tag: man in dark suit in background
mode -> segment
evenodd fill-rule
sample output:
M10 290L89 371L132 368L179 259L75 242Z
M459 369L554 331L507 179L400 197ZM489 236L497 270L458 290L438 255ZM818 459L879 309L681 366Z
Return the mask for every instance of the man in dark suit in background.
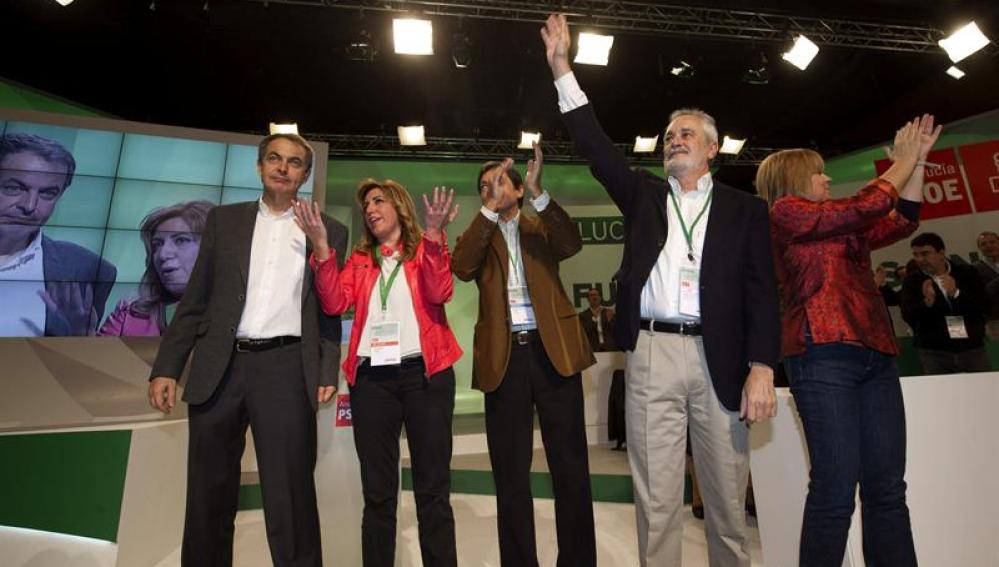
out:
M987 318L986 327L986 335L993 340L999 340L999 234L987 230L979 235L976 244L982 256L973 265L978 271L986 290L989 299L990 307Z
M719 149L714 119L702 111L687 108L673 113L664 135L666 181L646 171L630 169L624 156L601 129L593 109L573 76L568 59L571 37L564 15L551 15L542 32L565 124L577 147L624 216L627 229L621 266L615 277L619 289L613 334L618 347L627 351L626 409L628 452L634 483L641 566L681 565L683 475L688 424L705 508L709 559L711 566L746 567L750 565L744 507L749 468L748 429L739 419L754 422L769 419L777 407L772 375L779 353L778 303L767 207L763 200L713 181L708 165Z
M970 265L953 263L948 259L944 242L938 234L926 232L918 235L909 242L919 269L908 275L903 283L901 294L902 315L914 332L914 344L920 357L923 373L928 375L991 371L991 363L984 346L986 318L990 308L989 298L984 284L977 270Z
M277 134L266 137L259 146L257 167L265 190L261 200L217 207L209 213L196 262L185 293L164 336L150 376L150 404L167 413L174 407L176 383L193 348L194 354L184 397L189 406L188 495L182 555L182 566L222 567L231 565L234 525L246 428L251 426L259 469L268 540L275 567L321 566L322 558L314 479L317 437L315 413L319 404L333 398L340 352L340 319L321 314L307 262L311 249L292 213L298 190L312 171L313 151L306 141L297 135ZM347 229L324 214L329 244L339 259L345 256Z
M588 307L579 313L580 323L587 337L594 352L603 352L615 350L611 332L614 313L612 309L603 307L601 293L596 289L590 289L587 294Z
M58 202L72 182L76 167L74 156L59 142L33 134L18 133L0 137L0 282L0 311L5 315L0 322L0 336L85 336L94 334L104 312L107 299L116 278L116 268L98 255L75 243L53 239L43 234L43 227L55 211Z
M482 209L458 240L452 255L452 271L463 281L475 280L480 296L473 351L473 387L485 392L486 432L496 491L500 562L503 567L538 566L530 478L533 449L533 422L536 409L554 490L559 567L596 567L596 549L584 414L581 371L596 362L559 277L559 263L579 252L583 245L577 226L541 185L542 155L535 145L535 159L529 161L526 179L522 181L509 158L501 162L487 162L479 172L479 187ZM520 212L526 186L537 214L528 216Z

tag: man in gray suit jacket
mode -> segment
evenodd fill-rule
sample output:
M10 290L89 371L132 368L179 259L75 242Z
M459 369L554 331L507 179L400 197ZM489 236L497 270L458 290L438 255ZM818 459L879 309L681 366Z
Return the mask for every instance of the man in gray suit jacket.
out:
M181 565L215 567L231 565L241 459L247 426L252 425L271 555L275 567L322 565L318 515L313 474L316 461L316 411L319 403L328 402L334 395L340 349L340 319L321 314L307 262L311 249L294 216L292 206L312 167L313 151L306 141L297 135L277 134L266 137L259 146L258 167L265 193L259 201L217 207L209 213L196 262L185 293L163 338L151 374L149 392L151 405L166 413L174 407L176 383L193 348L194 353L184 396L189 408L188 494ZM330 247L343 259L347 240L347 228L324 215Z

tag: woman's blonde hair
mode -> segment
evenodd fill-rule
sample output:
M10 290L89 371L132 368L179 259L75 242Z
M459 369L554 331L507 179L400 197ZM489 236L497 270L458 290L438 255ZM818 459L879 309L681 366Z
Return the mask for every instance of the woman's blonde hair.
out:
M755 184L759 193L768 203L772 207L777 200L785 196L791 195L804 196L811 184L811 175L824 172L824 161L818 153L812 150L797 148L777 151L763 160L758 169L755 180Z
M369 178L361 181L356 192L356 200L361 210L363 220L366 195L373 189L380 189L388 200L393 206L397 215L401 231L402 256L401 261L411 260L422 237L422 230L417 220L414 202L404 186L390 179L382 181ZM378 245L377 239L371 231L366 222L363 222L364 231L354 250L374 258L374 247Z

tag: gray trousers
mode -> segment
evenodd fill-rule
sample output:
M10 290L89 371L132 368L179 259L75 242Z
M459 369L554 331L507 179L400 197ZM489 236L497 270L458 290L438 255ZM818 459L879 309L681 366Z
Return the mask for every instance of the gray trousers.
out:
M715 567L748 567L750 563L744 506L749 472L748 430L737 414L723 407L716 395L707 369L702 338L668 333L654 333L642 330L635 348L627 355L626 414L628 453L634 484L640 563L642 567L680 567L682 563L683 496L686 434L689 426L693 454L705 511L705 527L710 566Z

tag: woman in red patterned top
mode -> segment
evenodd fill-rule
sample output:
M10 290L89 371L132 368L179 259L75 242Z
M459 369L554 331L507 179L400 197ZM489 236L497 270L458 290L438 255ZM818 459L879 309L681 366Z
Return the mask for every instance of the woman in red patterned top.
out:
M771 206L771 231L783 306L782 351L792 392L804 428L811 464L809 489L803 517L799 559L800 566L841 566L858 482L861 493L865 558L869 565L916 566L916 561L905 494L905 416L895 356L898 352L887 310L872 277L870 252L909 236L918 225L926 156L941 131L928 114L904 125L896 134L891 168L851 197L831 200L822 158L814 151L803 149L783 150L765 158L756 176L757 188Z

